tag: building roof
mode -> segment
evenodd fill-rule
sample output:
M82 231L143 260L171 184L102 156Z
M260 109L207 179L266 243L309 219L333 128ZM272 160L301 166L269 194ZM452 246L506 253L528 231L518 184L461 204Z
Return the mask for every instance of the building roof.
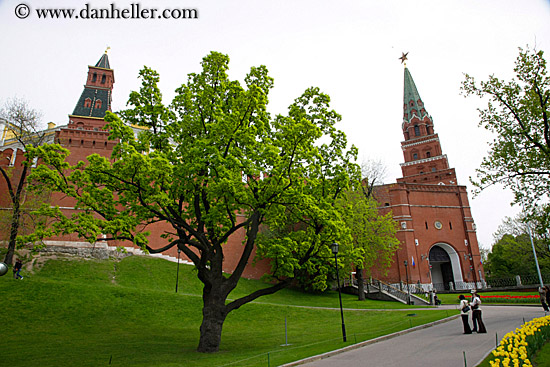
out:
M98 67L107 69L111 69L107 53L106 51L101 57L97 63L96 63L95 67Z
M110 92L108 89L104 89L85 87L75 108L72 114L78 116L104 118L106 111L110 109ZM96 101L101 99L101 105L96 108ZM86 99L90 100L89 104L84 103ZM89 105L89 107L85 106Z
M429 116L429 115L425 108L417 89L413 79L407 67L405 67L404 70L404 120L408 123L415 114L421 121L425 116Z

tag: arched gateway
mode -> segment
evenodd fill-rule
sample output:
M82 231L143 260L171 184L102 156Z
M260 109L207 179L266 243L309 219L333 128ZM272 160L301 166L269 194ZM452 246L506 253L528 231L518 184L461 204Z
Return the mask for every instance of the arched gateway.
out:
M431 277L434 288L448 290L452 287L450 286L451 282L456 290L455 282L463 282L462 274L460 270L460 262L459 255L453 247L444 243L438 243L431 248L429 252L429 261L431 269Z

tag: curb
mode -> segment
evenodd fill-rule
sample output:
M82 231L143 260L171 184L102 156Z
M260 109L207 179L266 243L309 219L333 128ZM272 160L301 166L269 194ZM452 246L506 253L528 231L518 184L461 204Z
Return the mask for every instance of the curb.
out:
M328 358L332 356L336 355L382 341L406 334L412 332L423 329L459 318L461 315L455 315L449 317L426 324L418 326L397 332L379 337L352 345L339 349L314 356L305 358L300 360L288 363L280 366L281 367L289 367L296 366L307 363Z

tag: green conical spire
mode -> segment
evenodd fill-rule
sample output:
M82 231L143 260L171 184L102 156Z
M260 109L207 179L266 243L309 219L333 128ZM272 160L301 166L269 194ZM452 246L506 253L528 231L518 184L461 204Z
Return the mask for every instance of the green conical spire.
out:
M425 108L417 89L413 79L407 67L405 67L404 70L404 120L408 122L415 114L421 121L425 116L429 116Z

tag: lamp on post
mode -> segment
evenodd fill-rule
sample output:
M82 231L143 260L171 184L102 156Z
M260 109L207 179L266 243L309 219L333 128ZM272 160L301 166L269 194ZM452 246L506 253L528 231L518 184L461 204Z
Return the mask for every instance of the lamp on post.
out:
M177 266L177 270L176 285L175 290L176 294L178 292L178 288L179 272L179 262L181 250L179 247L177 250L178 256Z
M406 272L407 291L407 304L410 305L410 289L409 285L408 268L408 264L407 260L404 260L404 264Z
M339 244L335 242L331 245L332 254L333 253L335 257L336 272L337 280L337 284L339 297L340 309L341 313L342 327L343 341L345 342L347 341L344 320L342 303L340 286L339 277L339 272L338 265L337 256L339 249Z

